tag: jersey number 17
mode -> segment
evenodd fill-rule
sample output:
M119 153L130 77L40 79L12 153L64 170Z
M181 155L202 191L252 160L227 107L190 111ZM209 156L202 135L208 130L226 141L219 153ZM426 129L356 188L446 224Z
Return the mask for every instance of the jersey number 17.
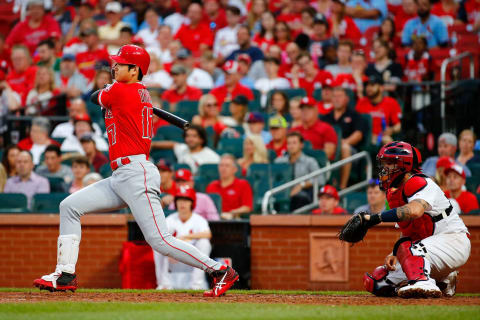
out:
M153 107L149 106L145 106L142 110L142 122L143 136L141 137L151 140L153 137Z

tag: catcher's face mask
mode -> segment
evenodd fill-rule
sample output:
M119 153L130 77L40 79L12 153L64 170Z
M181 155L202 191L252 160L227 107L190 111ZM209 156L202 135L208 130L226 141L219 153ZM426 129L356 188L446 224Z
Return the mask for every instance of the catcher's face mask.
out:
M393 160L380 160L378 164L379 170L379 185L380 189L386 191L391 185L394 180L405 171L398 166L397 162Z

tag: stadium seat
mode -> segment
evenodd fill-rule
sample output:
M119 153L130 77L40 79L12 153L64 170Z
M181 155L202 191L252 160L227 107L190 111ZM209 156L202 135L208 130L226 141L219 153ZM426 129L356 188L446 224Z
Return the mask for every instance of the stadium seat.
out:
M271 149L267 149L269 161L271 163L275 162L274 161L277 157L277 155L275 151Z
M25 194L17 193L0 193L0 213L21 213L28 212L28 203L27 198Z
M205 128L207 135L207 146L211 148L211 149L215 149L216 147L216 134L212 126L209 126Z
M174 171L176 171L182 169L187 169L191 171L191 169L189 165L188 164L180 163L175 163L173 166Z
M220 214L222 211L222 200L220 195L216 193L208 193L208 196L211 198L215 205L218 213Z
M102 176L102 177L106 178L111 176L112 174L112 170L110 164L111 163L107 163L100 167L99 172Z
M480 164L476 163L474 164L469 164L468 167L470 170L472 174L472 176L467 178L466 180L466 184L467 190L468 190L475 193L477 188L480 184Z
M220 155L227 153L229 153L233 155L237 158L241 158L243 153L243 138L221 138L218 144L217 151Z
M207 185L206 180L201 176L197 175L193 177L194 183L194 189L198 192L205 192Z
M176 115L180 117L189 121L191 121L193 117L193 116L198 114L198 101L197 101L181 100L183 101L179 101L176 107Z
M49 180L50 188L50 192L65 192L66 190L66 185L64 179L60 177L48 177L47 179Z
M311 157L315 158L320 168L322 168L326 166L327 162L327 158L325 153L323 150L305 149L304 147L303 152L303 153Z
M303 97L307 95L305 89L301 88L289 88L291 89L274 90L270 90L268 94L269 100L270 102L270 98L273 92L279 91L283 92L287 95L289 99L299 96Z
M313 98L318 101L321 101L322 99L322 98L321 94L322 90L321 88L318 88L314 90L313 94Z
M346 209L348 213L353 214L354 211L359 207L363 205L367 204L367 196L365 192L352 192L342 197L341 204L342 207Z
M201 176L205 181L205 182L208 187L208 184L215 180L219 180L218 165L216 164L202 164L198 169L197 176Z
M174 150L166 149L152 149L150 152L150 158L151 156L153 162L155 163L159 161L160 159L164 159L169 161L172 163L176 163L176 157L173 151Z
M184 143L183 132L183 130L175 126L171 125L166 125L168 126L163 126L159 128L158 129L155 136L153 140L157 141L159 140L172 141Z
M59 213L59 208L60 202L64 199L69 196L69 193L40 193L34 195L33 200L33 205L32 212L39 213Z

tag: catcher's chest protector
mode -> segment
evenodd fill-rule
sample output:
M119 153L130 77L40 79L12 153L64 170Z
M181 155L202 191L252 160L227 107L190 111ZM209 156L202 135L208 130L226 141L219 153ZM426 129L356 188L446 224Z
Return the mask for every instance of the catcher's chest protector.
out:
M400 207L408 203L407 199L427 186L427 180L421 175L414 175L397 188L390 188L387 192L387 200L390 208L395 208ZM411 221L397 222L402 232L403 236L409 237L414 241L424 239L434 234L434 223L431 216L427 214L425 214L421 217Z

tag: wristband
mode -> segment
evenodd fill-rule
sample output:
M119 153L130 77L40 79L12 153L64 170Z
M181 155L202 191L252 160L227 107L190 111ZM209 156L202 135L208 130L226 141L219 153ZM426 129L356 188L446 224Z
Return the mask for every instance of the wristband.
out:
M373 214L375 215L370 215L370 220L367 220L366 223L367 227L370 228L382 222L381 218L379 214Z
M397 208L393 208L395 209L388 210L381 213L380 216L382 222L398 222L399 220L398 216L397 215Z

